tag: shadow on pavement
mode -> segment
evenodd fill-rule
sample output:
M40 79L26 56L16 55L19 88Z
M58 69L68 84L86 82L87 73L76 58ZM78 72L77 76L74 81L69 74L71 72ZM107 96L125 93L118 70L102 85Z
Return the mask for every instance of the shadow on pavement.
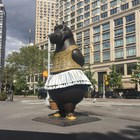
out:
M125 130L121 130L119 133L109 132L107 134L99 133L94 133L96 132L90 133L76 133L66 134L52 133L36 132L24 131L6 130L0 130L0 140L33 140L66 140L135 140L140 140L140 126L127 126L129 127Z

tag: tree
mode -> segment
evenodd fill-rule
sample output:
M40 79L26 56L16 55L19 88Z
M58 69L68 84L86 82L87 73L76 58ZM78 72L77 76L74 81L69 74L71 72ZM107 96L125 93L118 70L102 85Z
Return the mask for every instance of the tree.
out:
M39 50L35 45L33 46L26 46L21 48L19 52L14 52L9 55L8 56L6 62L7 60L7 67L11 68L9 69L14 69L14 71L10 71L9 74L9 75L13 75L15 80L18 82L19 81L24 83L25 79L26 81L25 77L30 75L34 76L35 74L40 75L45 69L46 71L47 57L47 50ZM24 86L20 85L16 84L20 87L22 87ZM35 81L32 82L35 83Z
M135 83L135 85L140 84L140 58L138 58L138 61L136 65L136 69L132 71L134 72L132 74L131 77L131 81Z
M88 69L88 70L85 71L85 73L88 78L93 86L95 86L97 83L96 79L93 78L94 73L92 71L91 73L90 65Z
M95 91L95 85L97 85L97 81L93 78L94 73L92 71L91 73L90 64L88 68L85 72L86 76L87 76L91 83L94 88ZM92 92L93 90L90 86L88 90L88 91L85 96L87 98L88 97L92 97Z
M119 89L123 87L122 84L122 80L121 82L122 76L122 75L118 73L117 74L116 67L115 65L112 65L110 69L111 69L111 72L109 73L108 80L108 86L113 89L114 92L115 89Z

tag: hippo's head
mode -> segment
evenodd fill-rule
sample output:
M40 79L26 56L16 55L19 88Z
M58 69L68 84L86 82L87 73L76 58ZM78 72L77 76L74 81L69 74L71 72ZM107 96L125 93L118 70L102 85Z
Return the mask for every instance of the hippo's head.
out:
M54 33L53 33L49 35L50 41L52 44L59 44L63 42L67 39L73 36L72 32L71 31L64 23L63 21L63 24L58 25L58 23L54 28Z

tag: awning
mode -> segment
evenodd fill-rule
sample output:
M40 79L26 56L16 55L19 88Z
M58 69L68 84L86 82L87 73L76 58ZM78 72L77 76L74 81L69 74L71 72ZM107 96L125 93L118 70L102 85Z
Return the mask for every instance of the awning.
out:
M126 83L122 83L123 87L123 89L134 89L135 88L135 84L130 82L124 82Z

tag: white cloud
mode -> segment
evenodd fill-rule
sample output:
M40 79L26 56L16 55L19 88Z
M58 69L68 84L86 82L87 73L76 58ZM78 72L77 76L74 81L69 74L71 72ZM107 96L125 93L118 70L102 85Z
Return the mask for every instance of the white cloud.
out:
M23 42L22 41L10 36L7 36L6 43L6 47L5 54L6 52L6 57L11 53L15 51L19 51L19 50L21 47L27 45Z

